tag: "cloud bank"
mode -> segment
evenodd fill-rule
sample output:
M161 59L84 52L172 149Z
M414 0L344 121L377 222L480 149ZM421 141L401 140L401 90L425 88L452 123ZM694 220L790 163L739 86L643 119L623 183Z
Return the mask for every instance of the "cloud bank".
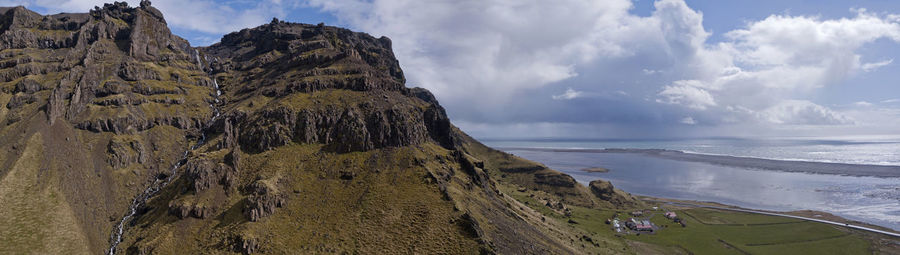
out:
M772 15L724 33L724 40L711 42L711 34L703 26L703 15L681 0L659 0L654 3L655 10L648 16L632 15L632 2L624 0L502 1L452 1L436 3L430 1L344 0L338 1L310 0L309 4L335 14L341 21L356 29L391 37L397 54L412 86L423 86L435 92L456 119L482 131L486 125L546 127L557 123L561 128L576 125L603 127L611 125L654 126L661 130L677 124L697 126L747 126L791 130L820 126L850 126L885 125L897 123L871 123L864 121L885 112L843 108L816 101L816 95L825 88L848 85L843 82L862 73L873 72L892 64L892 58L863 63L860 49L879 40L900 43L900 16L870 12L864 9L850 9L844 18L826 19L816 16Z

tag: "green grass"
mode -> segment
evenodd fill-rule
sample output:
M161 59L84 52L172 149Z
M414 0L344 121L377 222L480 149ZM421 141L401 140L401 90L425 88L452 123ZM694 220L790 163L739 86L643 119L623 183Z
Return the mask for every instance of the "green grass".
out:
M702 221L701 223L709 225L759 225L774 224L786 224L791 223L804 222L801 220L783 217L775 217L757 214L742 213L719 211L721 210L696 209L684 210L680 215L682 218Z
M696 254L740 254L746 252L753 254L869 254L869 242L858 236L851 235L838 227L820 223L796 220L788 218L737 212L730 212L708 209L689 209L686 217L684 211L677 211L687 222L687 227L683 228L666 219L659 212L650 219L656 224L666 225L670 227L659 230L655 235L629 235L625 238L671 247L680 247Z
M559 221L588 234L593 240L613 240L624 239L657 246L654 252L670 253L715 254L871 254L871 243L859 235L851 233L839 227L825 224L782 217L707 209L692 209L675 211L687 221L687 227L683 228L663 216L664 211L652 211L651 221L656 225L668 225L654 234L643 234L639 236L632 234L618 235L604 221L613 217L615 210L603 209L593 209L568 205L572 212L571 217L566 217L551 210L527 194L533 191L522 192L508 190L509 195L541 213L549 220ZM631 249L624 250L623 253L642 253L647 252L632 245ZM619 220L627 220L630 216L621 211ZM567 223L571 219L578 224Z

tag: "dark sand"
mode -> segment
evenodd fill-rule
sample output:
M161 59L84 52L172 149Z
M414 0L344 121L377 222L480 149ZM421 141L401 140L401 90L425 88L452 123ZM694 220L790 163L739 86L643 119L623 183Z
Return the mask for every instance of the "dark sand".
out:
M637 153L655 157L682 161L699 162L738 167L790 172L798 172L858 176L891 177L900 177L900 166L854 164L800 161L763 159L759 158L743 157L687 153L675 150L651 149L559 149L537 148L503 148L506 149L559 152L602 153Z

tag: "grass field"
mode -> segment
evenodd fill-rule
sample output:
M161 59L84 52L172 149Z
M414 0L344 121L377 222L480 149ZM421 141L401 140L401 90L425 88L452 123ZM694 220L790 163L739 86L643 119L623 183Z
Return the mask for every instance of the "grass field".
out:
M570 218L556 213L529 197L527 193L512 191L511 196L555 220L563 222L586 233L594 240L609 240L629 246L623 253L700 254L873 254L873 242L860 233L836 226L790 218L703 208L677 209L673 210L685 221L687 226L683 227L664 217L664 209L644 211L655 225L662 226L658 231L652 234L617 234L604 222L618 212L620 221L629 219L628 211L600 210L573 206L569 206L573 213ZM576 223L568 223L569 219Z
M650 219L654 224L671 226L659 230L655 235L630 235L624 236L628 239L681 249L697 254L871 254L870 242L839 227L824 224L781 217L707 209L689 209L676 211L687 223L687 228L676 225L658 213Z

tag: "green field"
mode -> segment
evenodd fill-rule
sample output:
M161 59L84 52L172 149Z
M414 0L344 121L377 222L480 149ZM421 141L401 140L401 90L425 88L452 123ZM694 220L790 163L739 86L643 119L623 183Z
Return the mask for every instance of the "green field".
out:
M617 234L604 221L619 212L619 219L624 221L630 217L626 211L601 210L570 206L573 213L570 218L553 212L522 193L513 192L512 196L547 216L561 222L568 222L571 218L575 223L566 224L587 233L594 240L609 240L623 244L629 248L622 253L643 254L651 253L670 254L873 254L872 242L858 232L853 232L838 226L783 217L701 208L673 210L687 223L685 228L664 217L662 209L655 211L649 210L644 212L656 226L666 226L651 234Z
M676 225L659 214L654 215L650 220L656 224L667 224L671 227L661 229L654 235L628 235L624 238L685 250L697 254L871 254L870 242L839 227L825 224L782 217L707 209L689 209L676 212L687 222L687 228Z

